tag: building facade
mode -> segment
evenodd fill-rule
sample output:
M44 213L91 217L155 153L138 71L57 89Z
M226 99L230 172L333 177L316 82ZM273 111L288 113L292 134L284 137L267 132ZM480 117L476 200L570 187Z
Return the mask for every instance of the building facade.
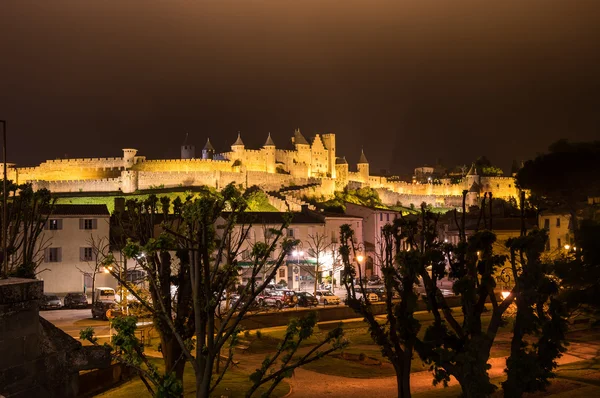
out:
M98 250L108 250L110 216L106 205L56 205L44 228L39 240L43 254L43 259L38 268L38 279L44 280L44 291L48 293L63 294L70 292L82 292L91 291L94 272L96 276L95 286L117 287L115 279L98 266Z

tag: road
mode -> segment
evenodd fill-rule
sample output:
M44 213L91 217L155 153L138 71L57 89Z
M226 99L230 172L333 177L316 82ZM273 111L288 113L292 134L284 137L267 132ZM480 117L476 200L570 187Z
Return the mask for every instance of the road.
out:
M79 334L80 330L90 327L94 328L97 336L101 338L104 337L109 337L110 329L108 321L93 319L92 320L91 309L63 309L59 310L40 311L40 316L47 320L71 336L79 339Z

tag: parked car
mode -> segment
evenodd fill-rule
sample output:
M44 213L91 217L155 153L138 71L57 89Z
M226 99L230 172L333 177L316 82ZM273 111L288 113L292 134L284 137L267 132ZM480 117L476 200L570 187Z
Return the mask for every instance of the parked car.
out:
M369 277L367 281L367 285L382 285L383 283L382 279L378 276L377 275L373 275Z
M64 298L63 302L65 307L73 309L76 308L87 308L88 304L87 297L84 293L68 293Z
M285 306L290 307L294 307L297 303L297 298L295 292L291 290L278 290L270 292L270 295L264 297L262 302L264 306L268 306L275 307L279 309L283 308Z
M42 301L40 305L40 309L44 310L55 309L59 309L63 307L63 305L61 301L58 296L51 294L44 294Z
M122 312L118 304L115 299L116 297L114 288L103 287L99 288L96 288L94 294L94 302L91 309L93 319L100 318L106 320L113 318L113 317L121 315Z
M379 300L379 296L375 293L366 288L365 287L365 291L366 299L371 303L380 301ZM364 301L363 293L361 288L359 287L361 286L355 286L356 298L359 300Z
M332 293L331 291L327 290L320 290L316 292L316 296L319 302L325 305L331 304L335 304L336 305L340 304L340 298Z
M320 303L319 302L316 297L311 294L312 293L301 291L303 292L296 292L295 295L297 298L297 305L305 307L316 306Z

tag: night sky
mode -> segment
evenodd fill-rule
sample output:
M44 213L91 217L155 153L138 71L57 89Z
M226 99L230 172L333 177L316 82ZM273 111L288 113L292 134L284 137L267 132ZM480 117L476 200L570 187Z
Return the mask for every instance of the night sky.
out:
M9 160L25 166L52 158L121 156L121 148L132 147L149 158L177 157L187 132L199 151L208 136L218 151L228 150L240 129L246 147L259 148L270 131L277 146L285 146L297 126L308 137L317 132L336 132L338 156L345 155L353 168L363 146L373 174L383 168L402 173L425 163L464 164L483 154L508 171L513 159L528 159L561 137L576 141L600 139L600 0L518 0L486 1L428 0L360 1L264 0L216 1L202 0L2 0L0 7L0 119L8 120Z

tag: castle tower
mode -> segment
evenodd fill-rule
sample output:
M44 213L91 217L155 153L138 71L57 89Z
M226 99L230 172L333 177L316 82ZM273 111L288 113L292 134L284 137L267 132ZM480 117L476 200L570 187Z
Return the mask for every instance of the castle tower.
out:
M466 176L466 189L470 190L474 184L478 186L479 186L480 182L480 177L478 174L476 165L473 163Z
M185 144L181 146L181 159L194 159L195 157L195 145Z
M241 138L241 134L239 132L238 135L237 139L231 147L232 151L237 153L242 152L245 150L245 146Z
M126 148L124 149L123 150L123 160L124 166L126 169L132 167L135 162L135 156L137 153L137 149Z
M298 163L305 163L310 169L311 160L311 156L310 145L306 139L301 133L299 128L297 128L294 133L294 135L292 138L292 142L296 150L296 159ZM310 176L310 170L308 170L309 174Z
M210 139L207 139L207 141L203 149L202 150L202 159L208 159L212 160L214 156L215 150L211 143L210 144Z
M336 178L337 174L337 170L336 163L337 165L336 151L335 147L336 145L335 138L335 134L332 133L322 134L322 140L325 147L327 151L328 161L328 172L332 178Z
M276 152L276 147L271 137L270 133L269 133L265 143L261 151L265 154L266 168L267 173L276 173L276 157L275 150Z
M348 176L349 170L348 163L344 157L335 159L336 185L336 190L341 191L347 186L348 182Z
M361 154L359 160L357 164L357 170L360 175L362 180L365 184L369 182L369 164L363 150L361 148Z

